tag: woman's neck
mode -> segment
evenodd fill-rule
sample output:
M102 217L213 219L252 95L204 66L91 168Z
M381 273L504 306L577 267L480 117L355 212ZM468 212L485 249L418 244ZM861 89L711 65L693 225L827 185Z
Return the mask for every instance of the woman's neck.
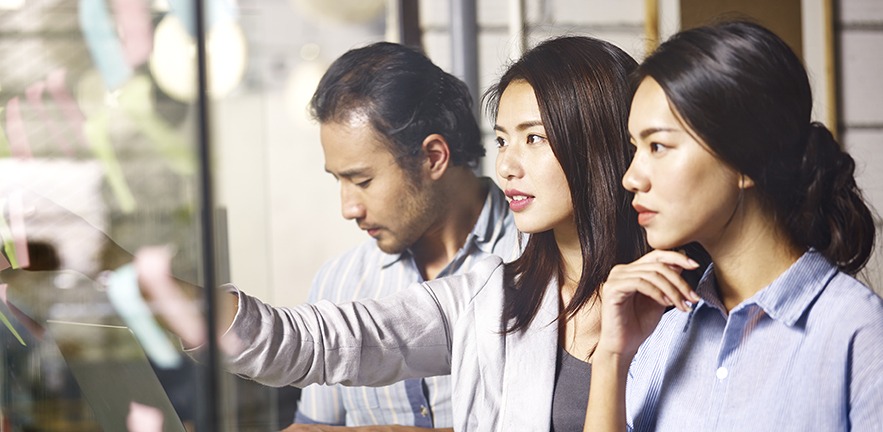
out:
M711 256L720 297L724 307L728 311L752 296L772 282L788 269L804 252L792 242L785 232L775 223L773 219L757 209L753 211L748 210L737 219L717 241L702 244Z

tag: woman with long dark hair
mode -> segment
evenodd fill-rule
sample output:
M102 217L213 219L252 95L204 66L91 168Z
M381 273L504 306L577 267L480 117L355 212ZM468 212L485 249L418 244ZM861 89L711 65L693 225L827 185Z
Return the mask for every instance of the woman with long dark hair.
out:
M586 430L679 430L883 430L883 301L853 277L867 262L876 236L872 215L855 183L853 159L843 151L825 126L811 121L812 98L806 71L792 50L770 30L749 22L729 22L683 31L660 46L636 71L638 86L630 111L629 128L636 154L621 183L634 194L633 204L653 251L633 263L614 267L602 288L602 330L594 361ZM698 266L690 258L672 250L687 244L699 244L713 261L694 291L678 273Z

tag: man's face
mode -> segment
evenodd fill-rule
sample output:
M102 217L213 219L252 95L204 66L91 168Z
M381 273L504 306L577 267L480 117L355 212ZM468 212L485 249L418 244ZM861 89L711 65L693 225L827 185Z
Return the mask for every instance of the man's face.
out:
M331 122L320 125L320 136L325 158L325 170L336 178L340 184L342 217L349 220L355 220L359 227L377 240L378 247L386 253L399 253L417 242L427 231L434 222L434 215L440 214L436 209L441 205L431 186L431 181L423 175L422 170L412 174L403 169L366 120L358 119L346 122Z

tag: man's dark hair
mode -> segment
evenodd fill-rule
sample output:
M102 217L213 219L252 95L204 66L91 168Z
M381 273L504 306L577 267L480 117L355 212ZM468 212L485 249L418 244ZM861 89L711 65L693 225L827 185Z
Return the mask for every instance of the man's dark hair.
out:
M320 123L349 121L362 115L368 121L380 138L388 142L388 147L401 167L410 171L414 169L421 153L421 145L425 137L434 133L442 135L450 147L452 165L464 165L475 168L486 151L481 143L479 127L472 109L473 100L465 83L440 69L423 54L406 46L385 42L378 42L362 48L350 50L335 61L322 78L310 103L311 115Z

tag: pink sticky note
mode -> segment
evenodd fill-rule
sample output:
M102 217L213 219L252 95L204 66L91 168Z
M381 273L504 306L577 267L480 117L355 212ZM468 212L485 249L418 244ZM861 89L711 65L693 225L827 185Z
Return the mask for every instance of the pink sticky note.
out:
M84 133L85 116L76 103L65 85L66 69L57 69L49 74L46 79L46 87L55 102L59 107L68 124L71 131L76 134L77 140L83 149L88 148Z
M25 91L26 98L31 105L36 106L40 106L42 109L42 94L45 88L45 83L39 81L27 87Z
M17 261L20 268L28 268L30 264L24 217L24 207L22 201L22 193L19 189L9 194L9 199L8 206L10 222L10 229L15 247Z
M152 49L153 33L148 2L141 0L113 0L112 5L113 14L117 25L126 60L131 67L136 68L147 61Z
M64 134L60 129L58 123L51 119L46 110L42 101L43 92L46 88L46 84L43 81L39 81L26 88L25 93L26 99L31 108L36 112L42 123L51 129L53 138L65 154L69 156L73 155L72 149L68 142L64 139Z
M20 110L18 97L14 97L7 102L6 117L6 128L7 136L13 156L22 159L29 159L32 155L30 147L25 130Z
M164 419L161 409L150 406L134 402L130 402L129 411L126 421L128 432L162 432Z

